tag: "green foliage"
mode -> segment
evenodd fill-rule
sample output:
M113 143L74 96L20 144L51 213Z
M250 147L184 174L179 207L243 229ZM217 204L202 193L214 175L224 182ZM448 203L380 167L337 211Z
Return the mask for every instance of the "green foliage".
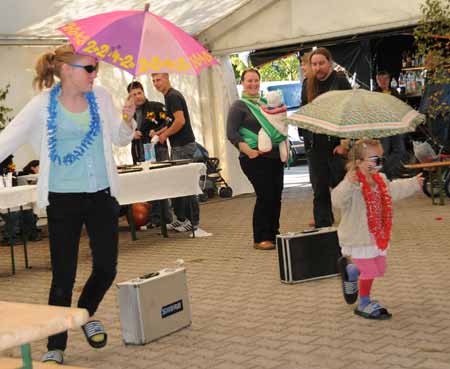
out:
M261 80L264 81L298 80L299 65L300 67L299 61L296 55L291 55L285 58L278 59L261 67L259 70L261 74Z
M232 65L234 72L236 83L238 84L240 80L240 77L242 73L247 67L242 61L237 54L234 54L230 56L230 61Z
M446 84L450 84L450 0L427 0L421 5L422 17L414 32L414 36L416 41L418 55L424 58L427 71L427 83L437 86ZM436 88L434 93L430 96L430 100L427 113L430 118L434 118L450 114L450 107L444 101L443 93L442 89Z
M4 105L4 101L6 98L9 91L10 86L9 84L3 89L0 88L0 130L2 130L11 119L8 114L14 110Z
M276 60L270 63L268 63L258 68L261 75L261 81L270 81L293 80L298 80L299 65L299 61L296 55L291 55L285 58ZM247 67L238 56L235 54L230 56L230 60L233 67L234 73L236 79L236 83L239 83L241 74Z

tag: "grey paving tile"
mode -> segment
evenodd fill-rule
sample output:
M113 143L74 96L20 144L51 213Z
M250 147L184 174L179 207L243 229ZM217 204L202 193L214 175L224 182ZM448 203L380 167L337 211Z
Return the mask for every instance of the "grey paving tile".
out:
M369 321L353 315L353 307L345 304L341 295L339 278L334 278L294 285L280 284L276 251L260 251L252 249L251 218L255 197L249 196L201 204L201 227L214 235L208 238L191 239L185 234L171 234L166 240L154 229L138 233L139 241L132 242L128 233L121 231L119 265L116 283L173 265L176 259L183 258L186 263L193 323L190 327L143 346L125 346L122 341L116 288L110 288L96 316L104 322L109 334L109 344L103 350L93 350L87 344L80 330L70 332L69 345L65 356L68 364L96 369L145 369L155 367L163 369L212 369L304 369L360 369L446 369L450 368L450 325L448 292L450 288L450 206L432 206L429 199L418 194L394 204L394 226L386 276L374 282L373 295L393 313L393 319L387 322ZM47 238L40 242L30 244L29 251L32 269L25 271L22 249L16 247L17 275L9 276L9 249L0 246L0 300L46 304L51 277ZM312 198L309 186L285 189L281 219L282 232L305 229L312 212ZM80 247L79 266L74 293L74 302L78 297L90 271L90 254L87 239L83 237ZM32 344L33 357L38 360L45 349L45 339ZM8 350L4 355L19 356L19 350Z

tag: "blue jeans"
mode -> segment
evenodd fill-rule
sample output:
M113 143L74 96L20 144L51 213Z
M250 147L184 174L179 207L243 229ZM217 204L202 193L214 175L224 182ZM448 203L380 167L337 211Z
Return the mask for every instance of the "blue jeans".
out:
M193 195L195 196L190 196L174 198L172 201L174 212L178 220L183 221L187 218L190 220L193 226L198 226L199 222L199 205L197 195ZM196 148L196 144L197 143L193 142L182 146L176 146L171 148L171 160L186 159L193 159Z

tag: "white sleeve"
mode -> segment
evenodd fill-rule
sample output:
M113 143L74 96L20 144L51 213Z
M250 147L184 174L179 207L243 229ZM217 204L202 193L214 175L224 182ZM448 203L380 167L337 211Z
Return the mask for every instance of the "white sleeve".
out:
M46 123L38 121L42 117L43 101L44 97L42 94L36 96L28 103L25 106L4 129L0 134L0 162L1 162L16 151L19 147L33 139L33 131L38 125Z
M399 179L393 181L388 183L390 193L393 201L397 201L410 196L421 189L417 180L414 176L413 178Z
M337 187L334 188L331 193L331 198L333 206L341 209L349 207L351 205L352 197L353 193L357 187L348 180L346 175L343 180L339 183Z

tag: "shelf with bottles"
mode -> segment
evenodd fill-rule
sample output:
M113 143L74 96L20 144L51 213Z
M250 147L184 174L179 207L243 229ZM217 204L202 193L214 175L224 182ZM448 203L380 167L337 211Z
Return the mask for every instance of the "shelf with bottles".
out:
M410 70L412 68L420 68L424 69L423 67L425 64L425 56L423 55L418 55L415 51L411 50L407 50L402 53L402 69L406 70Z
M426 73L426 69L417 69L415 70L409 70L403 71L399 74L398 81L394 79L392 80L392 84L401 91L401 95L408 97L422 96L425 87Z

